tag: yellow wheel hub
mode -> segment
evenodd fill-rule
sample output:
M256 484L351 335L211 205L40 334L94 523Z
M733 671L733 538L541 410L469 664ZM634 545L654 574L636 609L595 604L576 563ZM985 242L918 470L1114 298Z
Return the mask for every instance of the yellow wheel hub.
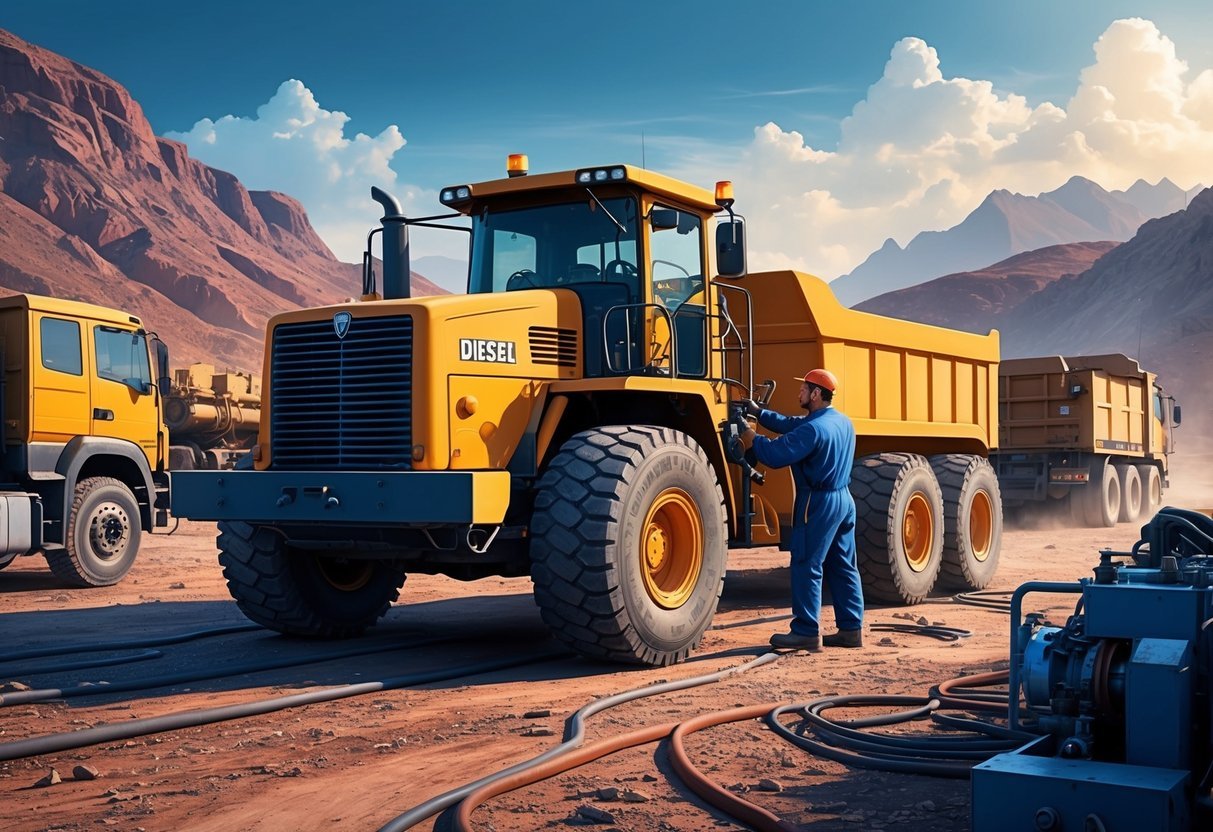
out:
M328 583L336 589L345 592L355 592L368 584L374 571L373 561L342 560L338 559L317 557L316 561L318 569Z
M911 497L906 509L902 525L902 537L903 553L912 570L916 572L922 572L928 564L933 547L934 535L934 525L929 503L923 494L916 492Z
M644 586L650 598L659 606L666 609L675 609L686 603L694 592L703 564L704 535L702 517L697 506L687 493L678 488L669 488L658 495L648 512L641 530L639 559Z
M993 537L993 522L994 512L990 495L984 490L978 490L975 495L970 508L969 525L969 537L972 554L977 561L984 562L989 556L992 547Z

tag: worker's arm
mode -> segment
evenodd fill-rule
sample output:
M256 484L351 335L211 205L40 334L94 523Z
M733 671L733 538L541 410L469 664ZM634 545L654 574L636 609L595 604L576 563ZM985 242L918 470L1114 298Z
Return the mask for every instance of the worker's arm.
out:
M787 416L772 410L763 409L758 415L757 420L759 424L771 431L780 434L786 434L792 431L807 420L807 416Z
M751 447L758 462L772 468L780 468L802 460L811 455L816 448L818 431L815 425L801 417L799 425L789 432L777 438L770 438L759 435L754 435Z

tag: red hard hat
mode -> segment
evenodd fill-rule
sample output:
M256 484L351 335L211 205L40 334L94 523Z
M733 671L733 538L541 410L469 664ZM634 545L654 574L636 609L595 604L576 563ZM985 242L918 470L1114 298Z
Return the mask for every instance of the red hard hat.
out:
M835 392L838 384L836 376L828 370L819 368L811 370L802 377L796 380L809 384L819 386L831 392Z

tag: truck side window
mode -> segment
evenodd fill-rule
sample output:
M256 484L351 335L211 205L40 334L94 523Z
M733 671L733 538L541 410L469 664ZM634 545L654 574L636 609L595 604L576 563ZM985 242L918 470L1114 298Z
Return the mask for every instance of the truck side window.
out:
M688 212L656 206L654 210L677 214L677 227L661 228L654 227L651 236L651 253L653 292L654 300L672 309L701 292L704 284L702 260L701 222L698 216Z
M40 332L42 364L45 368L59 372L78 376L82 375L82 357L80 327L78 322L48 317L43 317L40 322Z
M150 364L144 336L138 333L114 328L98 326L94 328L97 363L96 370L98 377L122 383L132 384L141 388L151 382Z

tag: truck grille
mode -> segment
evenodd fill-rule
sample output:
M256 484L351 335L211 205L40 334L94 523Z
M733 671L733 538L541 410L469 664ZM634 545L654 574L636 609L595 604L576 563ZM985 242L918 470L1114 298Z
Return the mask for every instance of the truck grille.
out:
M408 316L353 318L343 339L337 336L333 320L282 324L274 328L271 347L270 412L272 465L276 468L342 470L411 469L412 319Z

